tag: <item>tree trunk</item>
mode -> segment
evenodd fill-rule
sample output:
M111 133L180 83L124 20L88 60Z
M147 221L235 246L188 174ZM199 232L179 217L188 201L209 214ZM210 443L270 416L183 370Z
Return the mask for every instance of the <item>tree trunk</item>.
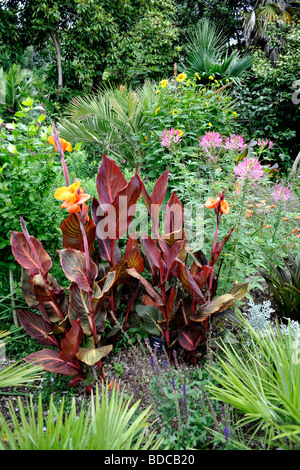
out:
M61 56L60 47L59 42L56 36L53 32L50 32L51 37L53 41L56 51L57 58L58 76L58 81L57 96L56 98L57 100L62 91L63 81L62 73Z

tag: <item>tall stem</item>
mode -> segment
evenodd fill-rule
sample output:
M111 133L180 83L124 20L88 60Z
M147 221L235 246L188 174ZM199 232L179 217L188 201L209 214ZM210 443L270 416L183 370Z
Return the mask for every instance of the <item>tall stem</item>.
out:
M214 261L216 249L217 243L217 238L220 221L221 215L220 211L217 215L217 221L214 238L212 252L212 258ZM208 300L210 300L212 291L212 286L214 274L214 272L215 264L214 266L213 264L212 269L210 276L208 288Z
M230 283L230 278L232 271L233 265L233 261L237 254L237 248L238 234L240 229L241 219L242 214L244 210L244 203L247 190L248 182L248 180L246 179L243 186L243 190L238 219L236 226L235 235L234 248L233 246L234 257L231 261L230 266L230 270L228 276L228 283Z

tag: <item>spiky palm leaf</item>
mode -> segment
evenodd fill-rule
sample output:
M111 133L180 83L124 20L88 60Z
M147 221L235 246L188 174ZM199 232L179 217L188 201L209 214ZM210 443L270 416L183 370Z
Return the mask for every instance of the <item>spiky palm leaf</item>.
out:
M109 151L117 156L129 159L136 164L141 156L141 147L139 141L138 136L142 134L148 120L145 111L153 108L158 99L155 93L155 86L151 82L147 82L142 86L134 91L130 89L123 90L107 87L100 91L96 94L79 97L67 106L63 120L62 118L58 126L60 134L64 139L76 142L82 141L95 143L101 145L104 151Z
M207 78L212 75L219 80L225 79L229 79L233 81L239 81L240 79L251 66L253 61L252 56L247 54L241 57L238 51L234 51L229 54L227 50L227 42L221 31L216 28L209 20L199 21L194 32L191 33L186 47L187 53L185 68L189 76L195 76L196 73Z

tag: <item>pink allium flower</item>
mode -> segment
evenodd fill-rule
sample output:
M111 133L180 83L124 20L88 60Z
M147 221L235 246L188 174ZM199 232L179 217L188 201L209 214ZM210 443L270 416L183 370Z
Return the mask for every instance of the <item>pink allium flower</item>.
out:
M161 140L161 144L163 147L170 148L175 144L176 144L181 141L181 139L182 131L178 130L175 130L175 128L171 128L170 130L166 129L164 129Z
M229 150L236 150L240 151L248 146L244 142L244 140L242 135L232 135L232 133L228 139L227 137L225 143L224 147Z
M274 199L275 202L277 202L280 200L286 201L287 200L291 197L291 192L288 188L281 185L278 185L272 193L272 195Z
M223 145L223 140L220 134L216 132L207 132L204 137L200 140L200 145L205 149L213 147L215 148L222 147Z
M258 159L244 158L236 167L235 165L234 172L235 176L242 179L248 179L257 180L263 177L263 168Z

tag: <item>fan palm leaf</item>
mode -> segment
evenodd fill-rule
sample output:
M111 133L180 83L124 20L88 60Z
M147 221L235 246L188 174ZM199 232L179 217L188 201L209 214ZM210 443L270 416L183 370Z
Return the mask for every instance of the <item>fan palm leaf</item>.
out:
M78 98L68 105L65 113L58 126L61 136L66 139L75 142L83 141L86 142L92 142L101 145L105 151L109 150L117 156L124 158L128 158L136 164L141 156L141 149L138 136L143 132L148 120L145 111L152 109L157 101L154 84L147 82L134 92L130 89L121 91L121 90L108 87L105 88L94 95L88 95Z
M238 81L252 65L252 56L247 54L241 57L238 51L233 51L229 54L227 50L227 41L220 30L218 30L209 20L205 20L198 23L194 32L189 35L189 39L186 48L187 52L186 63L186 70L189 76L193 76L197 73L207 78L212 75L220 80L227 78L234 81Z

